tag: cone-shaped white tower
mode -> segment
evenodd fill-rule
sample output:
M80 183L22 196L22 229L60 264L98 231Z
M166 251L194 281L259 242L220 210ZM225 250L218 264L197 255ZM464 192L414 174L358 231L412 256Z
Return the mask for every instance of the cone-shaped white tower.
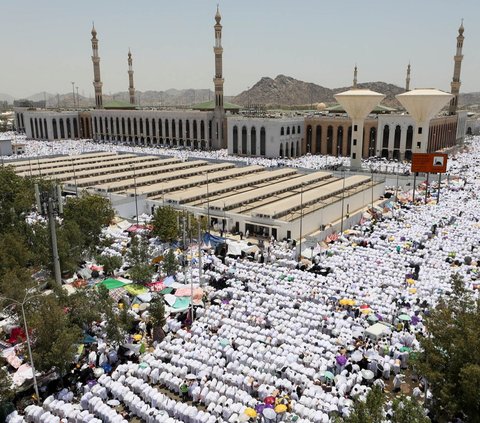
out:
M363 136L364 120L374 107L378 105L385 96L385 95L366 89L354 89L337 94L334 97L344 109L352 120L351 161L350 169L360 169L363 147Z
M415 89L395 96L416 122L417 128L414 138L414 142L412 150L413 153L423 153L427 152L428 143L429 121L455 96L436 89Z

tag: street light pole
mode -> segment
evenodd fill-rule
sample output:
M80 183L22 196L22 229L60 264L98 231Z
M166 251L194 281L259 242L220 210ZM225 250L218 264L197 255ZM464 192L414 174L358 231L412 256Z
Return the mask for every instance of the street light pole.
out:
M75 187L76 197L78 197L78 188L76 176L74 161L75 160L71 159L73 172Z
M341 228L340 232L343 233L344 207L345 189L345 170L343 170L343 178L342 195L341 214Z
M302 260L301 259L302 249L302 243L303 223L303 184L301 185L300 198L301 207L300 212L300 226L299 245L299 252L298 261Z
M207 232L210 233L210 215L209 196L209 183L208 172L205 172L206 176L206 180L207 196Z
M199 280L199 286L202 287L202 270L203 272L202 264L202 260L201 241L201 216L198 216L198 252Z
M134 186L135 205L136 215L136 221L137 227L139 224L138 209L137 190L137 186L135 168L132 166L130 166L133 172Z
M75 94L75 82L71 82L72 86L72 95L73 105L74 109L76 107Z
M48 217L50 225L51 234L51 238L53 258L54 272L55 280L58 286L62 285L61 277L60 262L58 252L57 239L56 232L55 219L53 209L53 202L52 198L48 198Z

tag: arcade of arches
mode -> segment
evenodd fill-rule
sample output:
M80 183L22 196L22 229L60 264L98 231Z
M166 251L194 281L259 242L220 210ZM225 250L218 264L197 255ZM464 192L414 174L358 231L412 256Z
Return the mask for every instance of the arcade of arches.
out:
M402 115L375 119L365 119L362 157L379 156L391 159L404 160L411 160L413 148L414 128L413 121L406 121ZM305 119L305 135L303 148L306 153L341 156L349 156L351 145L351 120L345 117L314 117ZM427 152L433 152L456 145L457 139L457 116L452 116L433 118L430 124L429 137Z
M153 145L173 147L185 147L197 149L206 149L211 148L212 132L212 128L213 124L212 119L184 119L179 116L170 118L164 117L105 116L97 116L93 115L90 120L92 127L91 131L94 139L102 141L111 141L115 142L130 143L136 145L144 145L148 146ZM89 121L86 118L81 125L88 125Z
M342 156L350 156L351 150L352 127L350 119L332 118L325 119L311 118L305 118L305 124L304 151L307 153L316 154ZM367 157L375 154L377 133L377 121L366 119L364 127L363 157Z

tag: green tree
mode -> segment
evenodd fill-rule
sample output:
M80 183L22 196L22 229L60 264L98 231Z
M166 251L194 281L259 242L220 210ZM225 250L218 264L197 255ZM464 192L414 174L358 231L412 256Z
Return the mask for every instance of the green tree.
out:
M424 409L421 404L414 399L401 395L403 396L398 397L393 400L392 409L393 412L392 423L429 423L430 419L425 415Z
M17 233L10 231L0 235L0 276L9 270L13 270L17 268L23 268L28 266L33 258L27 243L23 237Z
M84 192L80 197L69 198L64 207L64 216L65 222L75 222L83 234L83 246L88 249L92 249L98 244L102 228L110 223L114 217L114 213L109 200L98 195L92 195Z
M364 402L357 399L355 400L353 408L348 418L341 419L337 419L338 422L351 423L383 423L384 419L384 411L385 395L381 388L374 386L369 392Z
M162 261L162 266L163 272L169 276L174 275L176 272L178 268L178 262L175 256L175 254L172 248L170 248L164 256L163 263Z
M0 404L4 402L9 401L13 398L14 394L14 392L11 386L12 386L12 381L8 372L5 368L1 367L0 368Z
M11 166L0 166L0 234L10 231L13 227L17 227L18 223L23 223L26 213L32 210L34 202L34 194L32 182L29 178L24 178L17 176Z
M443 298L426 319L426 324L429 334L420 340L422 351L417 360L416 365L420 374L424 375L432 392L435 405L434 409L439 417L445 413L447 418L452 418L457 412L464 412L470 421L476 421L480 415L480 398L478 394L478 386L480 386L480 339L478 335L478 325L480 321L480 300L475 298L470 291L465 288L463 280L460 276L454 275L452 279L452 295Z
M26 292L32 288L36 287L36 283L32 279L31 275L28 269L17 267L16 268L9 270L2 275L0 275L0 295L14 300L20 302L24 300ZM0 300L0 305L7 305L11 302L8 300ZM21 317L19 312L17 316Z
M163 296L158 295L152 299L149 310L151 322L154 327L157 326L163 327L166 323L165 312L165 304Z
M149 252L149 246L147 241L145 238L134 235L132 238L130 248L127 255L127 259L131 266L128 272L132 280L137 283L145 284L151 281L154 270L150 262L151 260Z
M178 223L178 212L170 206L157 208L154 215L152 220L153 230L153 235L157 236L163 241L168 242L172 242L177 240L179 232Z
M82 260L83 256L85 241L82 231L76 222L67 220L65 220L62 225L57 225L57 243L60 262L60 266L62 270L71 273L78 269L78 263Z
M114 275L116 270L120 268L123 264L123 260L121 256L111 255L113 256L102 255L98 255L97 260L98 263L103 266L103 271L105 275Z
M189 238L192 239L197 239L198 237L198 222L200 221L201 232L202 234L206 232L207 228L207 217L203 216L196 217L192 213L188 213L189 224L188 227L187 233Z
M77 349L76 345L81 341L83 334L81 329L70 321L68 314L58 299L54 294L39 296L29 304L27 317L29 327L32 332L33 347L32 351L35 367L40 371L50 371L52 368L58 370L61 375L65 375L71 365Z
M11 386L12 386L12 381L10 376L8 372L4 367L0 367L0 421L6 421L7 415L14 411L15 408L11 401L13 398L15 393Z

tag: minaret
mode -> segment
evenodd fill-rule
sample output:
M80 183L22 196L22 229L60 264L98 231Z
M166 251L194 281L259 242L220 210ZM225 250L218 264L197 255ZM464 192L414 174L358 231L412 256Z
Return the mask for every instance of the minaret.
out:
M130 103L131 105L135 105L135 92L133 79L133 75L132 60L132 56L129 48L128 57L128 65L129 85L129 90L128 88L129 93Z
M357 87L357 75L358 73L357 66L355 63L354 71L353 88L356 89Z
M94 25L91 32L92 36L91 43L92 41L92 58L94 74L94 82L93 82L95 93L95 100L96 108L100 109L103 108L102 85L103 85L101 81L100 74L100 58L98 54L98 40L96 36L97 34Z
M223 124L225 115L224 108L224 97L223 88L224 80L222 74L222 62L223 50L221 42L222 34L221 16L217 4L217 9L215 17L216 24L214 25L215 33L215 44L214 48L215 60L215 76L213 80L214 84L215 94L214 125L213 132L213 147L217 149L226 147L226 146L223 134Z
M410 62L407 67L406 85L405 91L410 91L410 79L411 67Z
M460 89L461 83L460 78L461 70L461 66L463 58L462 50L463 46L464 37L463 35L464 31L463 22L463 18L461 24L458 30L456 54L454 57L454 72L453 79L451 83L451 92L454 96L450 103L449 110L449 114L452 115L456 114L457 107L458 103L458 97Z

